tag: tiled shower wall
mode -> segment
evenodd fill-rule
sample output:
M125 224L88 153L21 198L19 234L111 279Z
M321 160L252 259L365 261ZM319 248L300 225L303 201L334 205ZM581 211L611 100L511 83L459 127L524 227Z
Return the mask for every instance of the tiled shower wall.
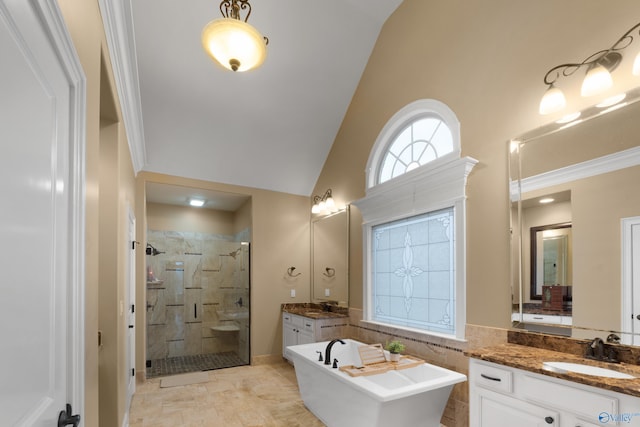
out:
M146 255L148 270L157 281L147 280L147 360L181 356L234 351L243 360L249 364L249 319L221 320L217 312L238 310L239 305L235 303L242 299L242 307L249 308L249 246L240 243L248 241L249 231L245 230L233 236L192 232L164 231L148 230L146 241L162 253L156 256ZM236 324L238 330L226 331L211 330L211 326Z

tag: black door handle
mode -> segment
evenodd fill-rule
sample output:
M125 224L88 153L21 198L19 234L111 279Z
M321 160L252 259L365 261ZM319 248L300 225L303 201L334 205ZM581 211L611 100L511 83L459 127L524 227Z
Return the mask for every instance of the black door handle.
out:
M58 427L63 427L68 425L72 425L74 427L78 427L80 420L80 415L71 415L72 411L72 408L70 404L66 404L66 410L60 412L58 420Z

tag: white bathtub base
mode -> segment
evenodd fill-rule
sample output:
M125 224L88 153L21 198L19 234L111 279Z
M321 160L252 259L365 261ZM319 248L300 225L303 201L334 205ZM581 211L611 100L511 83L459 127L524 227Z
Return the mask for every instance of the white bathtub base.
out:
M466 380L466 376L453 371L427 364L401 371L393 371L373 376L351 377L347 374L317 361L315 350L324 351L327 342L288 347L293 358L300 392L305 405L310 411L329 427L387 427L393 425L431 427L439 427L442 415L454 384ZM358 341L346 340L348 345L335 344L332 352L342 365L359 363L359 355L356 360Z

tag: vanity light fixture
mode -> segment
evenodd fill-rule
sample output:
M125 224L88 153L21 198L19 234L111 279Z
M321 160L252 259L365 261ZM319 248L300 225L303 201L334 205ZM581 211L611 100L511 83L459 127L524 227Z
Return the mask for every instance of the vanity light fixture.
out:
M540 102L539 111L541 115L556 113L565 108L566 104L565 96L556 84L561 77L569 77L586 66L586 74L581 87L581 96L588 97L598 95L613 86L613 80L611 74L619 65L623 57L621 52L633 43L635 37L639 36L640 34L631 34L640 28L640 22L629 30L609 48L592 54L580 63L566 63L551 68L545 75L543 81L548 87ZM640 53L637 54L633 65L632 74L636 76L640 75Z
M190 199L189 202L190 206L196 207L200 207L204 206L205 202L205 200L199 199Z
M267 52L266 47L268 43L268 38L261 35L259 31L247 22L252 9L248 0L223 0L220 4L220 11L223 17L209 22L202 31L202 44L204 49L213 60L228 70L243 72L259 67L265 60ZM241 10L247 12L243 21L241 17Z
M314 214L319 214L324 213L326 214L335 212L338 210L332 196L332 190L328 189L322 196L315 195L313 198L313 204L311 212Z

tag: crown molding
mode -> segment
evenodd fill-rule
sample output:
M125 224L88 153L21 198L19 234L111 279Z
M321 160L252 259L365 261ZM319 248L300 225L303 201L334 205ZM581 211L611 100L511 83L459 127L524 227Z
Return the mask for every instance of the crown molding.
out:
M520 188L518 192L518 181L511 181L511 201L518 200L518 195L532 191L566 183L607 173L638 165L640 165L640 146L639 146L583 162L568 166L522 179L520 182Z
M133 22L131 6L131 0L99 0L99 4L106 36L109 54L111 61L126 133L134 170L136 174L141 171L146 164L146 155L140 92Z

